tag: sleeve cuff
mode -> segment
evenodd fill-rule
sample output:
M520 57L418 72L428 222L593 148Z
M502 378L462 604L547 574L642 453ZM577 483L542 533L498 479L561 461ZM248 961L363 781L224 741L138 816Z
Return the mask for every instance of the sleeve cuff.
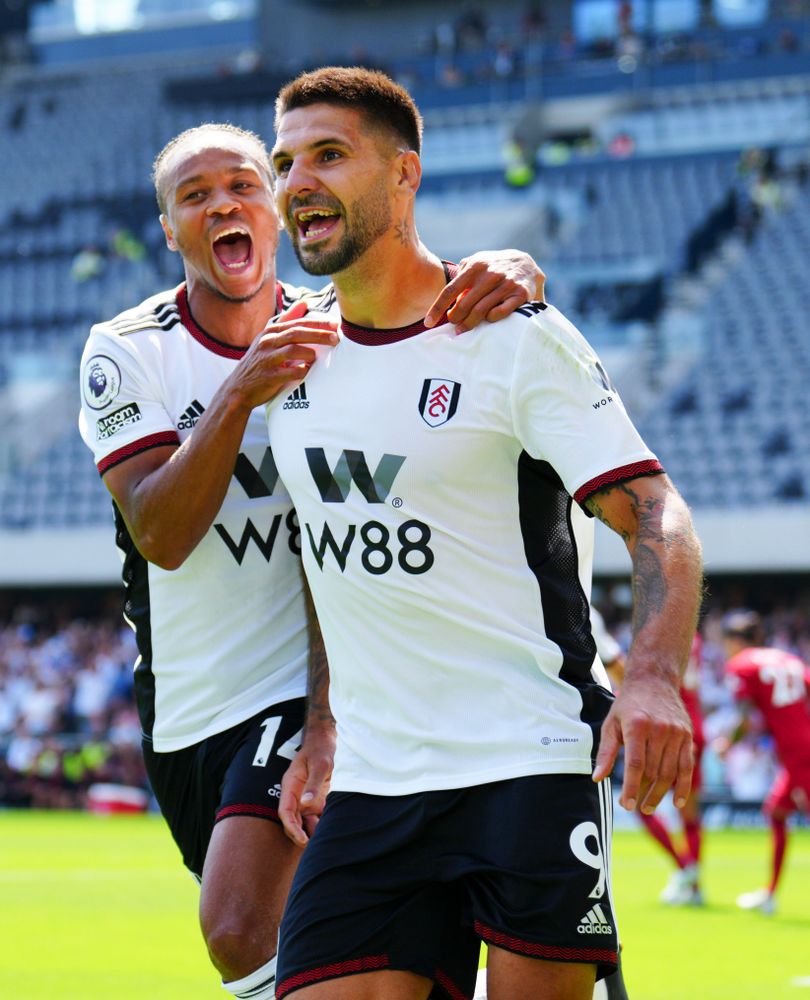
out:
M607 487L642 476L662 474L664 470L658 459L650 459L629 464L601 474L582 485L574 494L574 500L591 516L589 511L584 506L586 500L595 493Z
M133 442L109 454L97 463L99 474L103 476L110 469L124 461L136 455L156 447L176 445L181 444L176 431L167 431L150 435L146 437Z

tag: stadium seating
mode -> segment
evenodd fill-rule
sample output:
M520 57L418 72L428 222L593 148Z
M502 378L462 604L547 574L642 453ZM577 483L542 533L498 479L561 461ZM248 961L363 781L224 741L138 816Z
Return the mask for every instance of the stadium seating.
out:
M269 136L272 128L272 99L175 101L167 84L196 79L211 62L210 54L189 53L80 67L30 67L9 73L0 94L5 180L0 199L0 408L10 430L0 447L0 528L96 524L109 518L109 502L75 428L40 416L69 413L75 394L73 377L89 325L180 279L177 258L165 249L148 177L153 154L176 132L205 120L231 120ZM419 229L429 245L451 260L479 247L519 245L533 251L549 273L549 294L610 359L630 400L637 396L639 345L649 344L656 322L671 316L673 288L686 270L691 241L739 184L737 165L741 150L755 140L795 153L809 137L810 77L784 73L779 76L650 88L616 111L593 121L596 155L541 149L535 184L511 190L503 180L503 147L524 105L505 90L484 105L459 98L428 109ZM779 214L770 214L749 243L738 240L738 258L680 326L699 330L695 366L675 381L666 378L654 407L637 405L642 428L695 505L793 503L809 490L808 419L802 407L801 386L806 383L808 358L799 327L807 294L799 269L810 242L805 189ZM306 280L285 244L280 255L280 275L296 283ZM631 157L609 156L610 142L625 133L634 139ZM769 366L746 360L744 350L768 348ZM398 67L418 76L430 69L423 61Z

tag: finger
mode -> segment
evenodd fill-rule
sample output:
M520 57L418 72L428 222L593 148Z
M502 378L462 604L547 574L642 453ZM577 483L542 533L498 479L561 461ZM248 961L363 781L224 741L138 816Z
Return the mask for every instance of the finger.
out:
M667 790L671 787L675 772L675 757L671 756L670 744L667 731L652 730L647 733L645 743L645 763L638 796L639 808L646 814L651 814Z
M300 822L290 814L282 815L280 810L279 814L285 834L294 844L301 847L305 847L308 842L308 836Z
M508 316L518 308L529 301L529 297L525 290L520 288L506 297L489 310L484 317L487 322L495 322Z
M273 325L265 329L260 338L263 343L271 346L279 346L289 343L316 343L328 345L336 345L338 340L336 325L311 321L296 321L292 324L284 325Z
M502 281L502 276L489 273L484 264L478 263L462 269L455 276L442 290L426 314L425 325L430 326L435 325L453 306L458 306L471 292L474 296L470 305L474 305L482 296L492 291ZM460 320L466 316L466 310L462 310Z
M623 808L629 811L635 810L641 790L646 762L646 739L638 733L631 732L625 739L625 756L624 777L619 801Z
M454 323L457 334L472 329L486 319L490 322L507 317L519 306L528 301L528 296L523 288L506 291L504 286L499 285L494 291L482 298L467 311L466 317L462 320L458 320L459 311L455 306L448 312L448 320ZM461 302L466 306L469 295Z
M300 846L304 846L308 839L302 825L300 813L296 796L282 786L282 792L280 797L278 814L285 832L289 839Z
M287 310L281 313L277 318L276 322L282 322L302 318L308 311L308 304L304 301L298 301Z
M694 755L692 738L684 740L679 756L677 773L674 785L673 794L675 805L679 809L685 806L692 789L692 784L694 765Z
M545 302L545 289L546 275L538 266L536 278L535 300L541 302Z
M603 725L598 754L592 778L593 782L598 782L609 776L614 767L621 743L618 725L614 725L609 717Z
M510 292L514 290L513 282L509 282L501 275L485 273L480 274L469 272L473 280L467 283L467 286L460 290L455 300L450 304L447 314L448 320L456 325L466 324L468 329L475 324L470 318L473 311L478 314L478 323L485 313L479 309L481 301L494 295L494 302L503 297L503 285L508 285Z

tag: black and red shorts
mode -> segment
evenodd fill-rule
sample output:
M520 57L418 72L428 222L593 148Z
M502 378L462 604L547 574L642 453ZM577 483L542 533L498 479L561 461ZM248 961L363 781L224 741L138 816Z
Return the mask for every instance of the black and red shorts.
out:
M390 797L335 791L328 796L325 811L297 870L281 929L277 983L279 1000L310 984L347 975L383 969L410 971L435 981L432 997L459 1000L473 997L480 941L533 958L596 964L600 979L616 969L618 944L610 887L610 853L612 809L609 781L596 786L588 775L540 775L511 779L469 788Z
M305 698L298 698L271 706L246 721L187 748L168 752L155 752L149 739L143 741L144 760L154 794L189 870L199 879L214 826L219 821L233 815L255 816L277 822L281 780L300 742L305 712Z

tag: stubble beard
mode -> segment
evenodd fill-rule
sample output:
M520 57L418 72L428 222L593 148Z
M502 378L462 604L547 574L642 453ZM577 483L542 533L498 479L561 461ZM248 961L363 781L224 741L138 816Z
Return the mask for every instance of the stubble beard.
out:
M354 264L390 227L392 217L391 206L386 193L385 183L381 180L362 199L358 199L351 204L350 215L354 221L336 247L328 250L303 250L297 238L292 240L293 248L300 265L307 273L318 276L337 274Z

